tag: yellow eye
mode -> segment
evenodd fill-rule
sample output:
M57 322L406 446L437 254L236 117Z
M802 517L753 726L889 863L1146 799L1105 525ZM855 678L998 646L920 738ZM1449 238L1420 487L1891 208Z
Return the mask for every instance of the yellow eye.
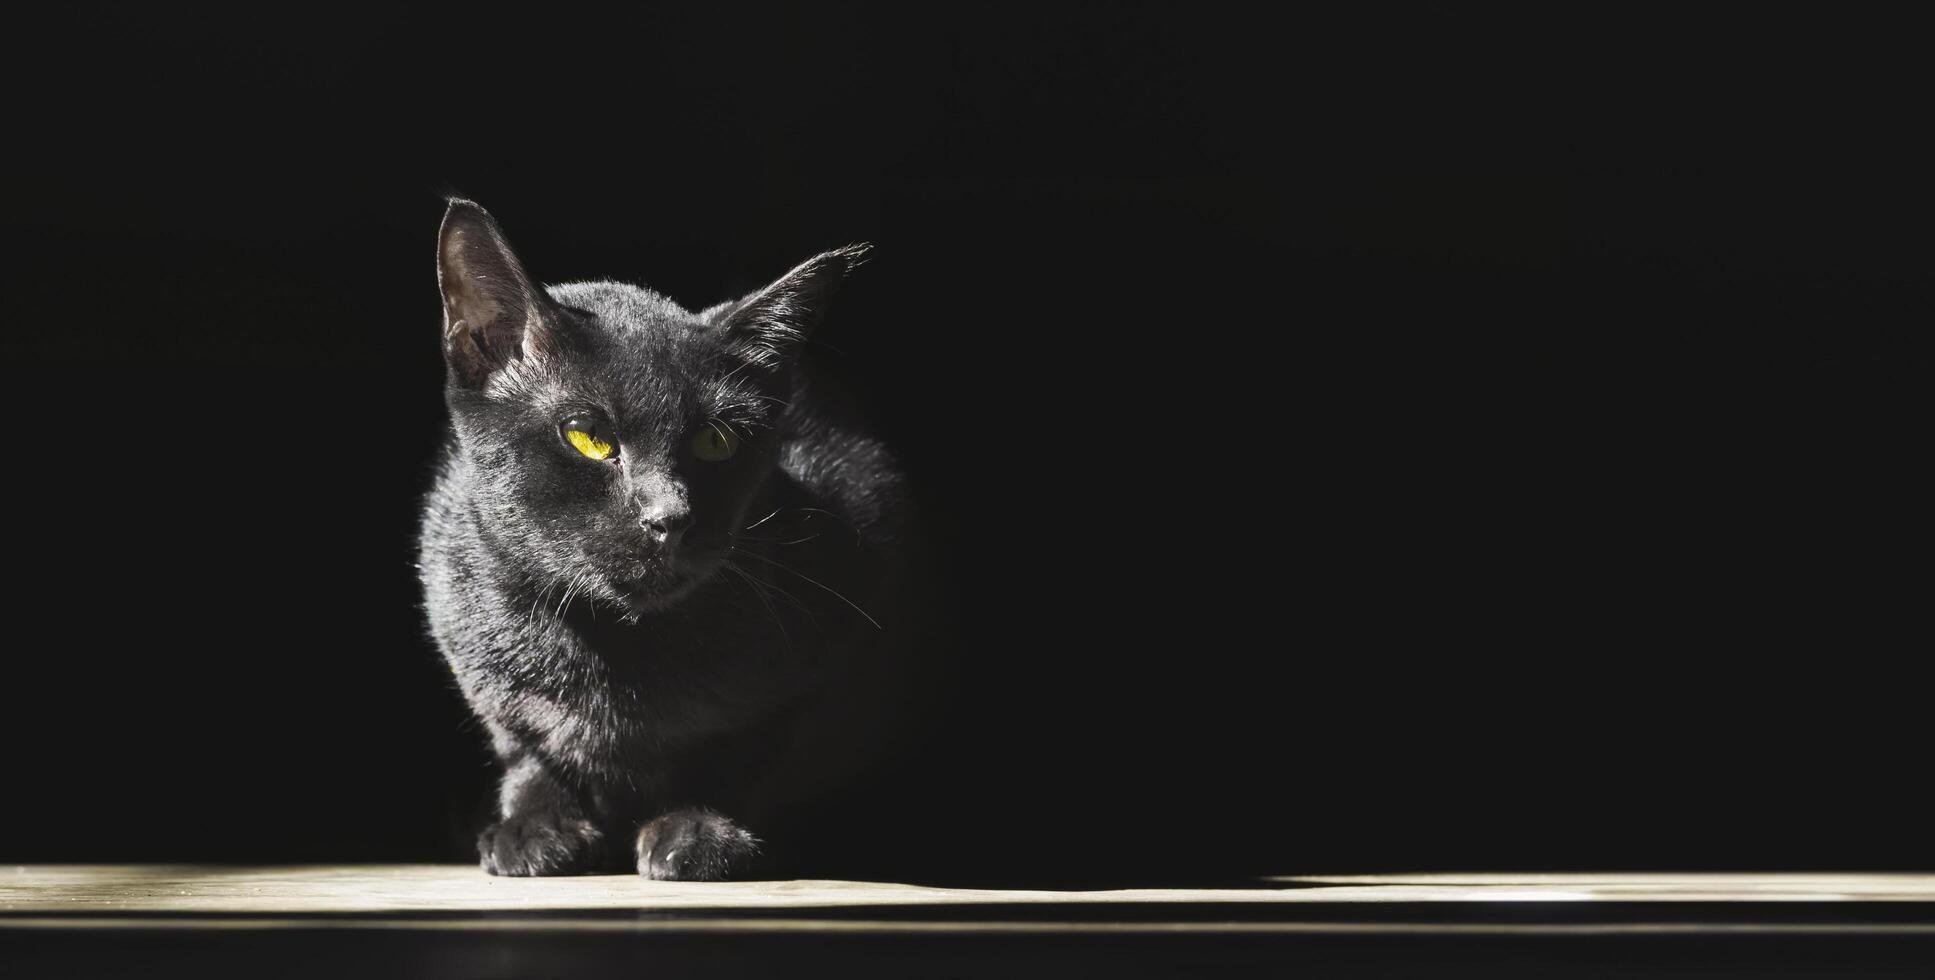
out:
M739 445L739 437L725 426L709 422L695 433L692 440L692 452L697 459L706 462L721 462L734 455Z
M614 446L596 433L596 425L593 420L581 417L574 417L565 421L561 428L564 439L582 454L590 459L603 461L611 457L615 452Z

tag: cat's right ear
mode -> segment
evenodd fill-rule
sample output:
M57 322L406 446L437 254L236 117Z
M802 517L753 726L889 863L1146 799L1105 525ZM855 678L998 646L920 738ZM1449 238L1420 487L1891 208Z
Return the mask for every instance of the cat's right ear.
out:
M466 387L480 387L491 375L515 361L541 358L547 347L549 298L526 273L490 213L472 201L451 198L439 232L438 276L444 311L444 351L454 377Z

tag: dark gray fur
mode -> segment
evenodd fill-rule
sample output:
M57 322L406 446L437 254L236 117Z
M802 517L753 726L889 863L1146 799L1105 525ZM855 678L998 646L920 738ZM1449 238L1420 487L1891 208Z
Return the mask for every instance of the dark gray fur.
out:
M800 351L863 247L821 253L757 293L694 313L649 290L609 280L538 287L487 212L469 201L451 200L438 240L451 435L422 519L420 566L430 630L504 767L495 822L478 837L481 865L496 875L566 874L632 867L651 877L717 879L752 868L765 820L819 784L825 771L853 766L882 735L872 724L896 626L892 591L901 545L910 529L902 480L888 451L805 365ZM592 461L563 442L560 420L593 413L620 449L615 461ZM689 446L705 425L725 425L741 435L738 453L725 462L701 462Z

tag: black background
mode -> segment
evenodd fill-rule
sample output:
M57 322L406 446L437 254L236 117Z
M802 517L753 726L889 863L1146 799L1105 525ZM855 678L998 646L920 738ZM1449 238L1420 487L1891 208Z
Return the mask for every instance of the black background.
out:
M855 385L914 473L953 572L962 674L920 759L851 819L875 822L913 866L998 880L1021 871L1118 877L1423 868L1927 868L1927 600L1927 190L1913 161L1912 58L1890 24L1473 21L1463 14L1235 21L1181 7L815 9L574 15L100 12L12 32L8 180L9 633L0 724L8 755L0 860L464 860L489 761L423 632L412 565L415 510L443 424L432 245L445 191L491 207L539 279L626 278L698 307L759 284L820 248L868 239L877 257L843 292L818 352Z

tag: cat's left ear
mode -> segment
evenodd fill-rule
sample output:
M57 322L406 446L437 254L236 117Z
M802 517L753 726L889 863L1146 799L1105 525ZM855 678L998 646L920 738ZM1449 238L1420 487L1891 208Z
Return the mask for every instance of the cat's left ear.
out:
M828 251L807 260L765 288L746 297L704 311L701 316L711 325L725 332L737 353L754 363L768 368L777 367L794 357L824 315L841 281L864 261L872 246L862 243Z

